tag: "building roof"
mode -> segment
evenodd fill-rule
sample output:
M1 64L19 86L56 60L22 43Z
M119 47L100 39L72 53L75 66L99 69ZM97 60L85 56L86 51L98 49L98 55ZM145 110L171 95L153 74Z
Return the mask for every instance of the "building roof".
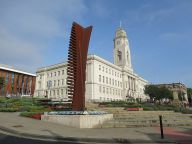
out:
M19 73L32 76L37 76L34 74L30 73L19 70L17 70L13 68L7 66L1 65L0 64L0 69L13 72L18 73Z

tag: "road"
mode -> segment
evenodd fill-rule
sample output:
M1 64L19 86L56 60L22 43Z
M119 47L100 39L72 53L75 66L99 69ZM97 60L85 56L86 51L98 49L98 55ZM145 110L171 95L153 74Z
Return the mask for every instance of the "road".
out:
M10 135L0 132L0 144L83 144L82 142L68 141L64 141L60 142L47 140L41 140L29 139L21 137L17 137L17 136Z

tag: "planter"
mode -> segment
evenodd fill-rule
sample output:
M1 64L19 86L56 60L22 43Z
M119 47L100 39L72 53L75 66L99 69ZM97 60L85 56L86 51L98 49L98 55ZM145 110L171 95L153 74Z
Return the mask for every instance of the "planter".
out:
M143 111L143 108L126 108L127 111Z
M35 114L29 117L39 120L41 120L41 114Z

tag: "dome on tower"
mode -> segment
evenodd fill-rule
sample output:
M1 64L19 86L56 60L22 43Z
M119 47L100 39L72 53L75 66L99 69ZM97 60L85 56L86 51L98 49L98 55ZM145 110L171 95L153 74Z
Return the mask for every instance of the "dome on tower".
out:
M117 38L118 37L127 37L125 30L122 28L118 28L116 31L115 37Z

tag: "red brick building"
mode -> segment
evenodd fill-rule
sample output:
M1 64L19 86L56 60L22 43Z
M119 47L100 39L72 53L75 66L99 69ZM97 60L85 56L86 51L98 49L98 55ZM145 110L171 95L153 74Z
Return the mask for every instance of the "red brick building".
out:
M36 76L37 75L26 72L18 70L4 66L0 65L0 77L3 82L3 83L0 84L0 96L32 96L34 94L35 86Z

